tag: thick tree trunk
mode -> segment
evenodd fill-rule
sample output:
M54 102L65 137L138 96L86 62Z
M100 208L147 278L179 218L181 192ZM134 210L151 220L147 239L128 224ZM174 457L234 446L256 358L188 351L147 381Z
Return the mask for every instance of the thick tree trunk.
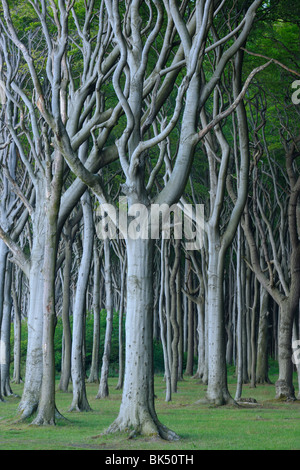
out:
M275 382L276 394L275 399L288 399L295 400L295 391L293 383L293 367L292 358L293 352L291 348L293 323L294 317L290 302L288 300L281 302L280 309L278 340L278 350L279 372L278 380Z
M58 242L57 225L63 179L63 174L64 162L61 155L56 150L54 153L54 161L50 161L50 155L48 157L46 175L46 189L45 187L46 199L45 209L46 215L45 246L44 256L43 273L44 286L43 293L43 335L42 339L43 349L43 371L41 392L37 415L33 422L36 425L55 425L56 410L55 399L55 363L54 336L56 320L55 301L55 290L56 268L57 250ZM50 169L53 164L53 177Z
M152 240L145 240L139 239L135 240L127 239L128 268L127 275L127 305L126 328L126 353L125 372L122 401L118 418L109 428L107 432L124 431L148 435L159 436L171 440L178 438L176 434L168 429L159 422L155 411L154 402L153 351L153 291L152 256L153 244Z
M220 240L214 229L211 229L209 239L209 262L208 266L207 303L208 335L207 341L208 343L208 383L206 397L208 401L218 405L222 405L232 403L233 399L228 391L227 380L226 357L225 334L224 318L223 299L223 265L224 261L223 256L224 252L220 254Z
M27 322L28 326L28 342L26 360L26 369L25 382L22 397L18 407L21 419L25 419L29 417L36 411L39 401L41 389L43 368L42 345L43 323L43 285L44 287L43 272L44 249L45 243L45 219L46 215L44 211L43 202L43 195L37 194L36 199L38 202L33 219L33 241L31 255L31 261L29 279L29 288L30 296L28 318Z

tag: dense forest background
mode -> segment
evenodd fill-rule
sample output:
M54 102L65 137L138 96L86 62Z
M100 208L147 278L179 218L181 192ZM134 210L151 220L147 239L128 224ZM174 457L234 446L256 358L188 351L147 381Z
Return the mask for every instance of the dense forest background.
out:
M268 382L269 360L278 362L279 376L274 388L275 399L294 400L300 397L300 370L297 350L300 344L300 206L299 63L300 7L298 1L138 1L58 0L2 1L0 7L0 304L1 335L1 399L13 393L13 383L25 382L18 412L23 419L35 416L35 424L54 424L58 411L55 405L55 388L73 392L70 410L90 410L85 391L86 381L99 383L98 399L109 396L108 375L117 375L123 399L118 419L112 424L110 431L134 428L145 434L156 432L165 439L176 439L177 435L158 421L154 407L153 373L165 374L166 398L169 402L186 374L207 384L207 400L220 406L241 399L243 384L250 383L252 388ZM101 239L98 226L113 206L119 209L125 194L130 209L136 202L149 209L152 204L175 204L178 208L203 206L205 220L202 246L188 250L187 239L161 236L152 241L125 240L119 230L116 237ZM227 366L236 366L237 388L235 398L227 392ZM195 231L195 211L184 214ZM293 373L298 373L298 391L293 386Z

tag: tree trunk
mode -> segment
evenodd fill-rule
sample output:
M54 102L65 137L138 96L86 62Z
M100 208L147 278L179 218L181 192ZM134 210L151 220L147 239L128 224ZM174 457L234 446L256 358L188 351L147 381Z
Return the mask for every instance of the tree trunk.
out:
M256 379L256 383L262 384L267 383L271 383L268 374L268 318L269 312L268 310L269 296L265 289L261 285L260 294L260 308L259 325L257 345L257 358Z
M94 243L94 263L93 296L93 316L94 320L93 329L93 338L92 359L90 373L88 380L89 383L99 383L99 360L100 338L100 290L101 286L100 279L100 275L101 265L99 253L98 252L97 241L95 238Z
M220 240L214 229L210 227L209 246L208 279L207 292L208 302L207 300L208 336L207 340L208 344L208 384L206 397L208 401L218 405L222 405L232 403L233 399L228 391L227 380L226 357L225 332L224 320L223 297L223 274L224 252L220 252Z
M168 429L159 422L155 411L154 402L153 357L153 284L152 261L153 241L140 239L134 240L127 238L127 261L128 265L127 278L127 305L126 328L126 362L122 401L118 418L109 428L107 432L124 431L130 431L147 435L159 436L171 440L178 438L176 434Z
M280 309L278 341L278 350L279 372L278 380L275 382L276 394L275 399L284 399L295 400L295 391L293 383L293 366L292 359L293 353L291 345L294 314L289 300L281 302Z
M237 293L236 291L237 299L237 332L236 330L237 338L237 386L236 390L235 399L237 402L241 397L242 393L243 375L243 370L244 366L243 359L243 353L242 330L242 314L243 316L242 307L243 304L242 299L242 275L241 268L242 270L241 261L242 254L241 251L241 229L239 225L237 236L238 241L237 246L237 265L236 269L237 281Z
M12 276L12 264L9 262L7 262L7 267L5 276L4 299L3 311L1 327L1 339L0 343L1 345L0 352L1 374L1 391L0 396L9 396L13 394L10 385L10 332L11 320L12 300L11 296Z
M116 387L117 391L118 390L122 389L123 385L124 377L124 372L123 349L123 318L124 310L125 294L126 272L127 260L125 255L125 258L121 264L120 268L121 278L121 290L120 297L119 320L119 374L118 383Z
M4 307L5 291L5 276L6 272L7 256L9 251L8 248L2 240L0 240L0 339L1 337L1 327ZM0 388L0 401L4 400L1 390L1 385ZM0 386L1 384L1 364L0 366ZM1 354L2 345L0 342L0 356Z
M183 314L181 288L181 271L182 270L178 269L176 279L176 294L177 316L177 321L179 330L178 353L178 380L181 381L183 380Z
M12 381L16 384L20 384L22 379L21 378L21 329L22 325L21 320L21 310L20 306L21 302L22 286L22 270L20 273L19 286L17 283L18 270L15 268L13 279L12 295L14 311L14 364L13 377Z
M86 301L86 294L92 257L94 232L93 229L93 216L91 208L91 199L87 190L81 199L82 204L84 225L83 236L83 252L81 260L77 283L75 302L73 314L73 332L72 349L71 372L73 387L73 399L69 411L90 411L91 409L87 399L85 383L85 367L83 355L84 333L84 324Z
M258 294L258 282L256 278L253 280L254 284L254 295L251 314L251 369L251 388L255 388L256 386L256 366L257 360L256 337L256 313Z
M171 387L171 368L167 346L167 331L166 324L164 316L164 304L165 282L165 270L166 266L165 261L165 256L166 242L162 238L161 245L161 284L159 302L159 315L160 323L161 341L163 350L164 364L164 377L166 384L166 390L165 401L167 402L171 400L171 396L172 392Z
M47 177L45 190L46 194L46 228L43 273L44 286L43 293L43 366L42 385L37 415L32 424L41 425L55 425L56 410L55 399L55 362L54 337L56 321L55 298L56 263L57 255L58 238L57 225L63 179L64 160L61 154L56 151L54 153L54 161L48 160L46 173ZM52 165L53 167L53 178L52 175Z
M70 320L70 283L71 279L72 257L72 251L71 228L67 225L65 229L65 264L63 274L63 299L62 312L63 334L63 350L62 367L59 388L62 392L67 392L71 376L71 358L72 342Z
M108 381L109 365L111 347L111 343L113 322L113 306L112 289L111 266L110 246L110 242L107 237L104 241L104 256L105 282L106 304L106 327L105 336L104 351L102 361L101 375L98 393L96 398L104 398L108 397L109 393Z
M20 419L25 419L29 417L36 411L39 401L41 389L43 368L42 343L43 325L43 287L44 283L43 274L43 263L44 257L46 216L43 203L44 199L43 189L37 193L36 198L37 204L33 218L32 234L33 240L31 254L31 261L29 279L29 288L30 296L28 318L27 322L28 326L28 342L26 360L26 371L24 387L22 397L18 407L20 415Z
M192 299L188 298L188 306L187 319L188 323L187 328L187 362L186 367L185 374L191 376L193 375L194 351L194 311ZM190 270L188 281L188 288L191 293L193 289L192 277L192 273ZM188 265L190 268L190 260Z
M175 253L175 258L170 277L170 293L171 297L170 316L171 323L172 329L172 341L171 345L172 349L171 377L171 383L172 393L177 393L178 371L178 365L179 361L178 356L179 332L179 326L177 321L176 302L176 278L177 272L180 268L180 248L181 240L175 240L175 245L174 249Z
M298 391L297 400L299 400L300 398L300 357L299 353L300 339L299 341L300 335L300 309L299 310L295 318L293 328L293 338L292 336L293 344L292 342L293 350L293 362L295 365L297 372L298 387ZM300 307L300 303L299 302L299 307Z

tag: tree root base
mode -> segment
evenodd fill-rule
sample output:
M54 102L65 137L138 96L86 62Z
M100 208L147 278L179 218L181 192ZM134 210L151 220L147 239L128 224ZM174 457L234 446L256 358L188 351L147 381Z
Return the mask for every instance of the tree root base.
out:
M173 431L169 429L165 426L158 422L156 424L153 420L145 421L139 425L134 425L126 423L122 419L118 419L114 422L113 422L105 432L105 434L121 433L125 433L128 437L128 439L131 439L139 437L151 438L155 438L170 441L177 441L181 438Z

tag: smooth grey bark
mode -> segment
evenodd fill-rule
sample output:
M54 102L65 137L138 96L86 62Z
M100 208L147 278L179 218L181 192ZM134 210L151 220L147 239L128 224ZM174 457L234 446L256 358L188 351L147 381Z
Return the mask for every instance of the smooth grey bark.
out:
M185 372L185 375L193 376L194 358L194 311L192 299L188 298L187 311L187 360ZM188 289L192 294L193 288L192 270L191 272L190 267L191 262L189 257L188 259L188 267L189 271L188 284Z
M241 272L242 268L241 263L242 263L241 228L239 224L237 231L237 264L236 268L237 282L237 293L236 291L237 299L237 329L236 333L237 337L237 385L236 389L235 400L238 401L241 397L242 393L243 375L243 370L245 366L243 359L243 355L242 326L243 305L242 292L242 274Z
M96 238L94 239L93 260L94 265L93 274L93 316L94 320L93 325L93 337L92 356L91 367L89 376L88 381L90 383L99 383L99 370L100 372L99 363L100 337L100 303L101 305L100 293L101 285L100 280L101 264L100 255L98 251L97 242Z
M203 261L201 258L202 267L199 266L194 253L191 253L191 259L193 263L194 268L196 272L199 283L199 292L198 296L194 298L192 296L191 299L196 303L197 309L197 331L198 335L197 354L198 358L197 371L193 377L202 381L204 377L205 381L206 370L205 345L206 341L205 320L205 296L204 273L202 272L203 266Z
M12 382L16 384L20 384L22 380L21 375L21 336L22 324L21 320L22 290L22 281L23 275L22 271L18 272L16 266L14 270L13 281L12 294L14 314L14 365ZM17 281L17 276L19 277L18 282Z
M172 339L171 316L170 282L170 266L169 262L170 254L170 244L168 240L163 240L164 248L163 246L164 258L164 279L163 277L164 283L163 289L164 295L164 308L165 312L166 332L166 348L168 361L170 372L170 381L172 376ZM171 387L171 393L172 391L172 385Z
M271 383L268 374L268 331L269 323L268 319L269 315L269 295L262 285L260 288L260 303L259 322L257 342L257 353L256 376L256 383L261 384L267 383Z
M71 225L66 224L63 236L65 243L65 263L63 271L63 299L62 312L63 334L63 347L62 362L60 382L58 387L62 392L67 392L70 380L71 380L71 361L72 339L70 320L70 285L71 279L72 257L72 248Z
M12 309L12 299L11 295L12 279L12 265L8 260L7 263L5 277L4 295L3 310L1 326L1 333L0 342L1 346L0 351L1 377L1 390L0 397L2 394L3 397L12 395L13 393L10 386L10 359L11 355L10 350L11 313Z
M127 259L125 253L123 260L120 256L120 264L121 286L120 296L119 309L119 371L118 382L116 388L118 390L122 389L123 385L124 377L124 370L123 347L124 343L123 338L123 322L125 303L125 295L126 277Z
M256 314L258 299L258 291L259 289L256 277L253 281L254 285L254 290L253 301L251 309L251 371L250 375L251 379L251 388L256 388L256 374L257 356L256 333L256 320L257 314Z
M224 258L220 252L220 236L216 234L214 230L210 231L209 227L208 239L209 243L208 284L207 299L208 332L207 339L208 348L207 352L208 356L208 383L206 396L209 401L219 405L232 402L232 398L228 390L227 379L225 333L223 299L223 280Z
M91 205L91 198L87 190L81 198L84 225L83 230L83 251L77 281L75 302L73 312L73 332L72 347L71 372L73 388L73 399L69 411L90 411L91 409L87 398L85 382L85 366L83 358L84 332L84 326L86 299L86 294L93 252L94 231L93 226L93 217Z
M177 320L179 332L178 351L178 380L181 381L183 380L183 306L183 302L181 292L181 271L182 270L178 269L176 279L176 294L177 316Z
M106 325L104 346L104 350L102 359L102 363L100 381L98 392L96 398L100 398L99 399L108 397L109 393L108 381L109 365L110 358L111 344L113 321L113 308L112 287L111 264L110 241L107 237L104 242L104 261L105 283L105 292L106 298L105 302L106 312Z
M174 254L175 258L173 264L170 275L170 293L171 297L170 314L170 318L172 329L172 341L171 346L172 350L171 377L171 383L172 393L177 393L178 372L179 356L178 352L179 338L180 333L177 318L177 306L176 283L176 279L177 273L180 268L180 252L181 240L174 240Z
M231 256L229 268L228 273L228 283L227 290L228 288L227 304L227 314L228 318L226 324L227 341L226 348L226 364L232 364L233 362L234 339L233 330L233 306L235 297L234 293L234 289L236 278L236 276L234 277L232 265L233 261L232 260L233 249L231 249Z
M43 290L44 286L43 271L43 266L45 243L45 239L46 215L44 209L44 189L40 180L36 193L36 205L34 213L32 216L32 246L30 260L29 285L30 298L27 325L28 323L28 345L26 359L26 370L24 386L22 397L18 407L18 411L20 415L20 419L25 419L31 416L36 410L38 406L40 395L42 381L43 365L42 348L43 326Z
M171 400L172 391L171 388L171 375L170 358L168 353L167 342L167 329L165 317L164 312L165 312L164 305L165 281L165 270L166 266L165 261L165 257L166 241L162 239L161 244L161 281L159 303L159 311L160 329L161 341L163 350L164 364L164 377L166 384L166 390L165 401L167 402Z
M5 276L6 270L7 256L9 251L5 243L1 240L0 241L0 338L1 336L1 326L2 322L4 305L5 291ZM4 400L1 388L0 386L0 401ZM0 385L1 383L1 366L0 368Z

